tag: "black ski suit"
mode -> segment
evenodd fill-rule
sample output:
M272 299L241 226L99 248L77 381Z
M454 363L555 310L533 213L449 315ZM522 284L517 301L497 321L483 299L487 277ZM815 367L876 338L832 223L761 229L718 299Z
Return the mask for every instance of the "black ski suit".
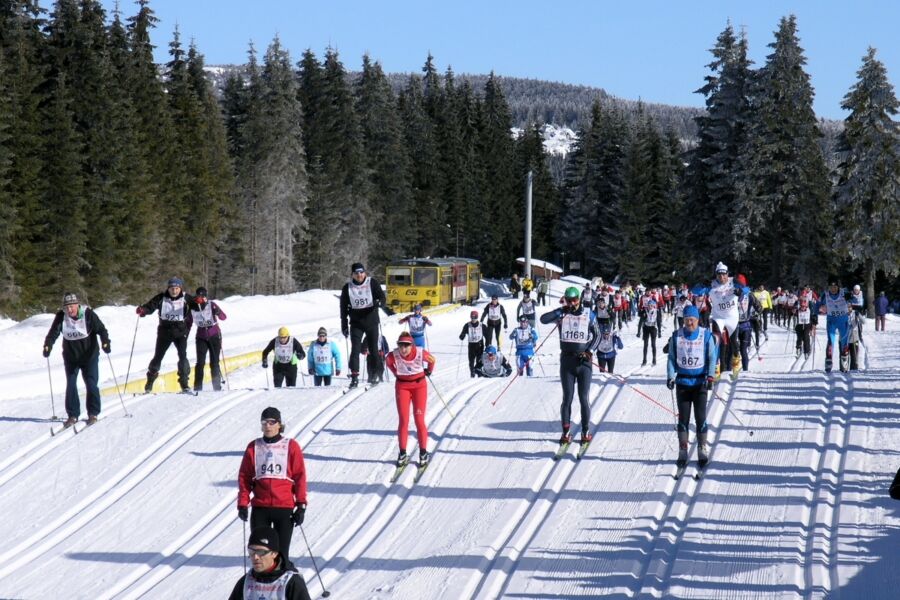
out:
M379 353L378 343L380 338L379 330L380 320L378 310L382 307L389 316L394 313L387 305L386 298L380 283L372 277L367 277L363 282L359 283L352 279L342 287L340 301L340 309L341 329L344 337L350 337L351 345L348 367L352 378L359 378L359 355L361 351L363 336L367 342L368 356L374 358L368 367L369 380L373 381L377 373L382 371L383 363ZM353 286L353 293L351 299L351 286ZM366 285L370 294L366 294Z
M155 352L148 367L145 390L149 392L158 375L161 363L170 345L174 345L178 354L178 379L182 390L188 389L188 380L190 372L190 366L186 355L187 341L190 329L190 310L202 310L191 296L182 291L178 296L170 297L167 291L156 295L140 307L143 311L142 317L158 311L160 316L157 333ZM183 302L183 310L170 312L167 305Z
M471 377L475 377L477 364L479 359L484 351L485 345L485 340L489 334L488 327L477 321L473 323L470 321L464 325L459 336L460 341L468 339L468 362Z
M77 386L77 376L80 370L86 389L86 405L89 415L96 416L100 413L101 403L98 385L98 375L99 345L96 338L99 334L105 352L109 352L109 338L107 330L98 316L89 307L83 306L79 308L79 319L83 319L88 337L77 339L63 338L62 352L67 381L65 404L67 415L77 419L80 415L80 403ZM57 338L63 331L63 326L66 315L64 311L58 311L44 341L45 354L49 355L49 351Z
M508 323L507 318L503 305L498 303L496 306L489 302L485 307L482 314L481 321L483 324L487 319L487 332L485 336L485 346L492 345L493 338L495 335L499 346L501 339L500 335L501 323L501 319L503 329L508 329ZM499 308L499 316L497 316L496 308ZM493 311L494 315L490 315ZM492 306L494 309L492 312Z

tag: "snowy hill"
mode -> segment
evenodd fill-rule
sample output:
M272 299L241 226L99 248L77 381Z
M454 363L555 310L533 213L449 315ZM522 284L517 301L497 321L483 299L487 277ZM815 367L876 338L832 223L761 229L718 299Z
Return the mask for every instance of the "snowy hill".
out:
M773 324L759 357L735 384L723 379L708 409L713 458L704 479L672 478L677 447L662 357L656 367L640 367L642 346L630 324L616 366L628 384L596 373L590 392L595 439L584 459L576 461L574 447L559 463L551 459L559 433L558 345L554 332L540 350L534 378L510 380L469 379L458 334L470 308L435 315L427 336L438 363L433 379L449 410L431 389L427 416L433 462L420 482L413 484L413 469L391 485L397 420L392 383L341 395L342 387L268 390L264 371L257 365L229 374L229 391L194 396L163 394L123 398L105 396L101 422L84 432L50 437L48 373L40 351L50 314L0 328L4 359L0 365L0 514L6 515L0 526L0 598L226 598L243 571L244 533L235 509L237 471L245 445L259 434L259 414L267 406L276 406L304 450L309 476L309 508L303 530L332 599L390 599L671 597L676 598L895 598L900 585L900 504L887 496L887 488L900 463L900 320L889 320L886 334L867 324L860 372L825 374L821 327L814 362L794 359L792 336ZM227 298L220 302L229 318L222 324L226 356L261 349L282 324L307 341L321 324L334 335L339 327L334 292L320 290L280 297ZM103 307L97 311L111 331L115 373L124 380L132 337L138 327L130 379L142 378L155 340L155 316L136 321L133 307ZM295 529L291 553L315 599L322 593L300 531ZM50 359L56 412L64 415L62 366L58 343ZM392 345L401 329L395 316L385 320L384 331ZM112 383L109 362L101 355L101 387ZM174 351L169 351L162 369L174 369ZM516 301L507 299L506 313L515 314ZM539 335L546 338L552 328L540 325Z

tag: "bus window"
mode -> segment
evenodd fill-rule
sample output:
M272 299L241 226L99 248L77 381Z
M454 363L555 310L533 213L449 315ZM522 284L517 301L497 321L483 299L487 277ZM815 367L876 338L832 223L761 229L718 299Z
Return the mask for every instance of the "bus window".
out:
M411 279L411 269L405 268L392 269L387 269L388 285L401 286L409 286Z
M414 286L426 286L431 287L437 285L437 268L416 268L414 271Z

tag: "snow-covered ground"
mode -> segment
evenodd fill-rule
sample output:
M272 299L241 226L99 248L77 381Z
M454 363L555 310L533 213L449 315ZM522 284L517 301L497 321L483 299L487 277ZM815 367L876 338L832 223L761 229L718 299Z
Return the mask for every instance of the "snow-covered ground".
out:
M616 365L628 385L597 374L591 389L594 441L584 459L551 460L559 433L558 343L554 337L541 348L533 379L520 378L497 400L509 380L469 379L458 334L471 309L464 307L436 316L427 337L439 363L433 379L453 415L431 391L428 414L433 464L416 485L410 468L396 485L389 483L396 451L396 415L391 384L341 395L345 379L329 389L266 390L264 370L253 366L231 374L230 392L126 397L128 419L117 396L105 397L101 422L79 435L49 436L50 398L46 363L39 353L51 315L0 326L0 515L0 598L226 598L242 571L244 532L235 511L236 475L244 446L259 433L258 416L265 406L277 406L304 449L311 486L305 533L331 597L392 599L669 597L680 598L896 598L900 583L900 505L886 495L900 460L900 321L892 317L884 334L867 324L860 372L824 374L824 340L820 334L814 364L796 360L788 333L773 324L760 356L735 384L723 379L710 406L712 462L704 479L673 479L676 440L662 357L656 367L641 367L641 345L630 325ZM335 292L314 291L282 297L229 298L220 301L229 318L223 324L226 354L261 349L282 324L306 340L323 324L334 334L338 328ZM102 307L97 311L112 333L114 371L124 379L135 326L139 322L130 378L142 377L155 339L155 316L137 321L133 307ZM315 598L322 593L301 533L295 530L292 555ZM56 413L63 414L63 377L58 343L51 358ZM401 329L395 316L385 320L385 333L392 343ZM101 356L101 379L111 384L110 364ZM508 314L515 315L515 300L503 300ZM171 350L163 369L175 368Z

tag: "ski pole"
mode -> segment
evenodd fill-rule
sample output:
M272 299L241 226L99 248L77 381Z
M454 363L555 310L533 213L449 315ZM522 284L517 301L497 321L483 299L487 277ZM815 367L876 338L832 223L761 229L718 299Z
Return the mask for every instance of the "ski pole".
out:
M677 417L677 413L662 404L632 384L628 383L624 378L614 373L606 373L607 375L616 379L621 383L629 387L640 395L667 412L669 412ZM592 361L593 364L599 368L599 364Z
M266 380L266 389L270 389L268 367L265 367L264 369Z
M674 389L670 389L670 394L672 403L673 411L675 415L675 426L674 428L677 432L678 423L678 419L676 403L675 398L675 393Z
M749 435L752 437L754 434L754 430L749 428L737 415L731 408L730 403L727 402L712 390L710 390L713 394L715 398L719 399L725 406L727 411L739 422L742 427L749 430Z
M461 360L463 344L463 340L460 340L460 342L458 354L458 360L457 365L456 378L458 379L460 364L461 366Z
M426 375L428 381L431 383L434 390L444 405L451 417L451 418L455 418L454 414L434 383L430 376L431 375Z
M300 530L303 537L309 553L312 562L318 578L323 589L322 597L330 597L330 592L325 587L323 582L318 568L304 531L301 524Z
M243 560L244 572L247 573L247 546L246 542L247 538L246 533L246 521L242 519L243 531L243 538L242 542L243 550Z
M51 421L57 421L62 419L55 414L55 400L52 383L52 379L50 366L49 355L46 360L47 360L48 379L50 387L51 401L52 414Z
M124 401L122 394L119 388L116 376L114 371L112 362L110 357L108 353L107 356L112 375L113 375L115 387L119 397L126 417L131 418L133 415L128 412L126 407Z
M540 357L537 353L533 356L537 359L542 372L542 376L546 377L546 373L543 366L541 359L540 361Z
M510 381L504 388L494 401L490 405L495 406L499 400L505 393L519 375L518 374L518 370ZM538 346L535 350L535 355L539 352L544 343L549 339L552 334L558 327L559 323L557 322L544 339Z
M133 338L126 374L125 380L123 388L127 390L127 386L130 373L130 371L137 333L140 321L140 315L138 315L134 332Z
M220 340L220 354L222 362L224 375L225 375L225 382L227 390L230 391L230 379L228 373L226 360L224 351L224 347L222 346ZM221 341L221 335L220 338Z

